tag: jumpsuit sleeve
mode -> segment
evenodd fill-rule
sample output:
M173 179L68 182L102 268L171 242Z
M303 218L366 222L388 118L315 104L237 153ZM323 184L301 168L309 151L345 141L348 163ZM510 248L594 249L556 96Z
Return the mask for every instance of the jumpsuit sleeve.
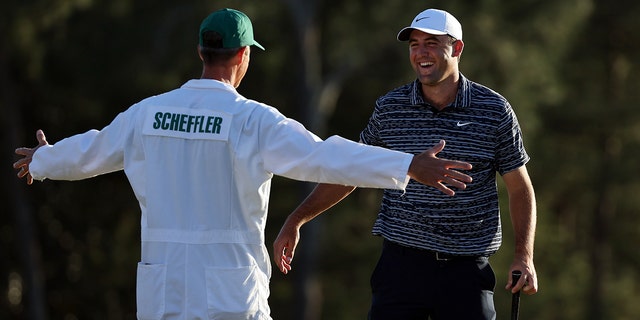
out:
M124 165L124 147L128 134L126 114L121 113L107 126L100 130L93 129L64 139L52 145L40 147L34 154L30 167L30 172L33 178L37 180L51 179L56 180L80 180L115 171L122 170Z
M265 168L277 175L299 180L373 188L404 189L409 181L408 171L413 155L378 147L370 146L352 141L338 136L332 136L324 141L306 129L297 121L283 117L262 131L260 146L264 158Z

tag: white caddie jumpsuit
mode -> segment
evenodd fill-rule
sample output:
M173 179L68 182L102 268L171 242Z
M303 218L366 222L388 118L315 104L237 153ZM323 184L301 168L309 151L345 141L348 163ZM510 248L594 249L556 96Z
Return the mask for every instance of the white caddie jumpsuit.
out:
M360 144L335 136L323 141L294 120L284 117L276 108L242 97L233 86L218 81L201 79L189 81L178 89L145 99L121 113L105 128L73 136L37 150L30 165L30 172L34 179L76 180L124 169L141 209L141 261L138 265L137 282L137 317L141 319L271 319L268 301L271 266L264 239L271 180L274 174L299 180L369 187L404 189L408 181L407 171L413 155Z

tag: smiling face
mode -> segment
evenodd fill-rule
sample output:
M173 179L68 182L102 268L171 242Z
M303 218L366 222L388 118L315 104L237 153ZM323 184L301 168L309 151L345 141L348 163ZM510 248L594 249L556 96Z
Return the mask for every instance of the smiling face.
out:
M455 40L451 37L447 35L434 35L417 30L413 30L410 35L409 42L410 62L419 79L423 86L437 86L443 84L449 84L456 83L459 77L458 68L459 59L464 45L461 40Z

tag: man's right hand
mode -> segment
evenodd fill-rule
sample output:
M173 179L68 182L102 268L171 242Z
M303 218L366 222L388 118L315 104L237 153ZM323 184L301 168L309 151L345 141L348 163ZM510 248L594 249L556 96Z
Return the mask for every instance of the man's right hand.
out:
M463 170L468 170L472 169L472 165L468 162L441 159L436 156L439 152L443 150L446 142L442 140L433 147L415 156L410 165L408 175L415 180L423 184L434 187L446 194L452 196L456 193L446 185L463 190L466 188L466 183L472 182L472 177L457 171L454 169Z

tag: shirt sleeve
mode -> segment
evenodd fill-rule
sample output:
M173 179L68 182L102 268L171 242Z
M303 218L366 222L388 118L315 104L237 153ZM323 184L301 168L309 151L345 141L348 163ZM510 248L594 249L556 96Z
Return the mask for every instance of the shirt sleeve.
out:
M496 154L497 167L496 169L501 176L508 172L516 169L527 163L530 158L525 149L521 129L515 113L508 103L506 105L506 111L498 131Z
M379 131L380 123L378 111L379 101L377 101L373 112L366 126L360 134L360 141L368 145L380 146L382 147L386 146L382 142L380 138Z

